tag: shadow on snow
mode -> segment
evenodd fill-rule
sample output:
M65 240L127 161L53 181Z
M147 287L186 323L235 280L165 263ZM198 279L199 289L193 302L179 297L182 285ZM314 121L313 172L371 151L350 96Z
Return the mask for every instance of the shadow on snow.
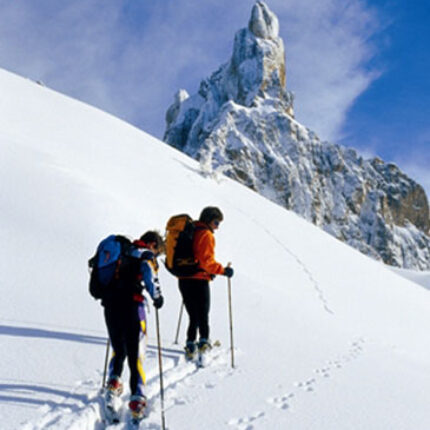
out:
M78 401L84 403L88 402L88 397L85 395L72 393L68 391L44 386L25 384L0 384L0 402L6 402L32 405L36 407L47 405L53 407L58 407L73 408L73 404L66 402L73 401ZM41 397L41 395L56 396L60 397L64 400L60 402L35 397Z
M51 339L75 342L106 345L106 338L98 336L96 336L64 332L42 329L26 327L17 327L0 325L0 336L28 337L35 338Z

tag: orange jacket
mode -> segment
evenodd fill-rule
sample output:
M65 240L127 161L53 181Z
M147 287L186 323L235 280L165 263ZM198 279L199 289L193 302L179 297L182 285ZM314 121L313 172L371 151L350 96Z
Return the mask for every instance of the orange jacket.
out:
M194 237L193 248L194 255L198 262L200 267L203 271L199 272L194 275L190 276L190 278L197 279L211 280L214 275L222 275L224 272L224 268L222 264L218 263L215 259L215 239L212 231L206 224L196 221L196 229Z

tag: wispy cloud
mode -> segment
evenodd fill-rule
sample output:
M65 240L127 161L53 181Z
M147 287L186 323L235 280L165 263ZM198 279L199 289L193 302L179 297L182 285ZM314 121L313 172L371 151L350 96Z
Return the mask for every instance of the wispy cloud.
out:
M290 0L287 5L280 0L274 3L280 10L280 16L287 54L287 71L289 79L289 85L296 94L296 110L298 118L324 138L331 139L338 139L348 110L357 98L380 73L369 68L369 62L376 53L376 48L370 40L381 25L375 11L366 6L366 2L355 0L346 2L341 0Z
M82 1L61 2L49 1L33 2L24 0L17 2L0 2L0 65L8 69L30 78L44 81L47 85L65 93L115 112L115 81L109 73L116 68L114 52L118 49L117 40L113 35L118 26L119 8L111 7L103 8L95 2L86 3Z
M200 81L230 58L234 33L247 24L254 0L209 0L202 2L179 0L173 2L96 0L92 1L74 0L63 2L52 0L21 0L16 2L0 1L0 66L30 77L43 80L47 85L100 107L127 120L160 137L164 130L164 115L177 89L185 88L192 92L197 90ZM334 139L338 137L348 109L376 76L375 72L367 67L375 49L369 40L379 26L374 10L370 10L363 1L315 0L267 0L268 5L279 15L282 36L286 47L288 87L296 93L296 112L298 119L325 138Z

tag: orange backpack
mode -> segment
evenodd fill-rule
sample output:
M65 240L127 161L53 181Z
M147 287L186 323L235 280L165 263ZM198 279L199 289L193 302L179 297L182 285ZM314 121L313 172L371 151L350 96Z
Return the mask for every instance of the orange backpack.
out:
M168 221L166 227L166 239L165 243L166 247L166 257L165 264L167 269L174 275L178 277L193 275L201 270L198 265L198 262L195 258L193 250L193 245L194 235L196 228L195 224L190 216L186 214L179 214L171 217Z

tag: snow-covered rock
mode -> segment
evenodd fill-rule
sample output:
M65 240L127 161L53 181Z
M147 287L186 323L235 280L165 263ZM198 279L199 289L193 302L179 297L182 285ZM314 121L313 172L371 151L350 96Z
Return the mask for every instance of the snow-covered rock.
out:
M202 81L198 93L190 97L183 89L178 93L166 116L167 124L164 141L199 160L207 168L221 170L228 175L283 206L296 212L338 238L363 252L390 265L421 270L430 268L430 221L427 197L422 187L404 174L396 165L377 159L365 160L355 150L320 140L316 134L296 121L293 112L293 95L286 88L285 55L277 18L262 1L258 1L253 7L248 27L240 30L236 34L231 59L208 78Z

